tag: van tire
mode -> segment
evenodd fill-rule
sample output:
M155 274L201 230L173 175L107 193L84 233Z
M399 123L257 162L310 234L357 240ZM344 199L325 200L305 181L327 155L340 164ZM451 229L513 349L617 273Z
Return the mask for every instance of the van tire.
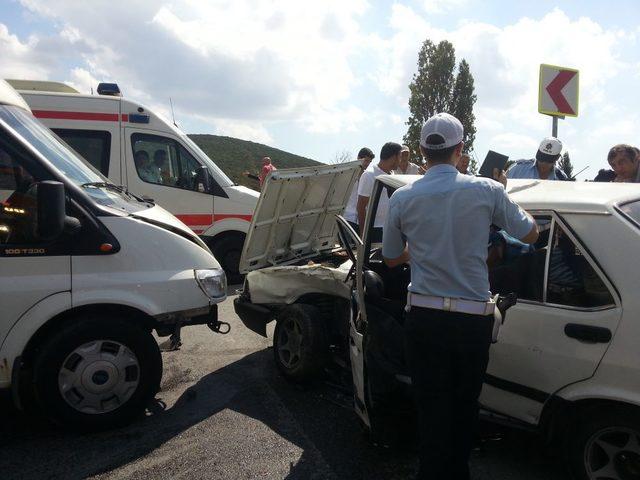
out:
M590 480L601 477L608 478L628 478L603 474L595 475L594 473L603 468L622 468L636 475L640 460L639 448L635 447L633 451L627 452L623 445L635 434L635 444L640 446L640 412L630 408L613 408L606 406L602 408L596 408L585 411L575 420L573 428L568 429L565 447L566 463L574 480ZM608 455L600 445L604 445L609 451Z
M55 423L73 429L85 431L97 431L125 425L144 413L145 409L159 390L162 373L162 359L158 345L151 332L123 318L115 319L107 314L91 313L68 324L42 344L35 359L33 373L35 402L42 413ZM86 402L82 410L71 405L72 401L81 407L84 400L97 399L94 404L99 404L100 413L87 413L86 408L93 408ZM91 391L96 388L104 391ZM66 394L61 393L67 387Z
M285 308L278 314L273 343L274 359L279 371L289 380L298 383L303 383L313 379L322 372L327 363L329 349L325 325L320 312L316 307L305 304L294 304Z
M243 276L239 271L239 263L245 239L245 235L241 233L232 233L223 237L218 240L212 239L207 242L214 256L226 273L227 281L228 285L240 284L243 280Z

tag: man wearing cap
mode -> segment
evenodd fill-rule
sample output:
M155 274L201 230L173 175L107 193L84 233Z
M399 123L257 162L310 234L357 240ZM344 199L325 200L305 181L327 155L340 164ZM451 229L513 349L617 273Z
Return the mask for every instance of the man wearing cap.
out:
M560 156L562 149L562 144L560 140L554 137L547 137L541 142L535 159L525 160L519 160L511 167L507 173L507 178L522 179L563 180L568 180L567 176L560 168L555 165Z
M354 185L346 207L344 217L355 231L359 234L357 208L359 179L362 174L362 172L368 168L375 156L371 149L364 147L358 152L358 162L360 162L361 169L358 175L358 179Z
M423 178L396 191L391 197L388 215L383 234L383 256L388 266L393 267L409 262L411 269L405 324L405 352L411 378L414 397L419 415L420 449L419 479L469 479L468 462L478 415L478 400L487 366L492 333L494 305L490 296L487 263L487 243L492 223L526 243L534 243L539 233L534 220L509 198L502 183L490 179L461 174L455 169L463 149L463 126L455 117L441 112L429 119L422 128L420 140L421 153L427 160L427 169Z
M408 146L402 145L400 160L398 168L394 173L399 174L416 175L421 174L419 167L410 161L410 150Z
M378 164L371 164L362 174L359 180L357 209L359 226L361 235L363 234L364 222L368 203L373 191L376 176L387 174L392 174L398 167L400 157L400 153L402 148L400 144L393 142L387 142L382 147ZM388 211L389 198L386 191L380 195L371 241L377 243L382 242L382 231Z

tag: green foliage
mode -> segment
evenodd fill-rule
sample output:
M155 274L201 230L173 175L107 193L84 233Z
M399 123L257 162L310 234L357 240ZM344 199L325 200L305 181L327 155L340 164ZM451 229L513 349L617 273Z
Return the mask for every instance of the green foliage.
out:
M570 159L569 153L568 151L563 154L558 162L558 168L564 172L570 180L573 176L573 171L574 169Z
M193 134L188 136L236 183L258 190L258 182L242 174L247 171L257 176L262 166L261 157L268 156L272 159L272 163L279 169L312 166L321 163L311 159L292 154L272 147L257 143L224 136L201 134Z
M450 108L452 115L459 119L463 125L464 129L464 135L465 151L472 151L473 145L475 139L476 129L474 125L475 119L473 112L473 108L477 98L474 92L474 80L469 68L469 64L463 59L459 65L455 85L453 89Z
M468 155L470 155L470 160L468 168L468 173L475 175L477 175L479 168L478 162L477 161L475 157L475 154L476 153L472 152Z
M420 131L425 121L436 113L443 112L448 112L457 117L463 124L465 131L465 151L472 150L476 131L474 123L473 107L476 101L476 96L474 92L474 81L468 63L463 59L458 66L457 73L454 79L454 70L456 66L455 49L449 41L442 41L435 46L428 38L423 44L418 56L418 68L409 87L410 91L409 105L410 115L407 121L408 130L403 139L404 143L408 145L413 153L412 161L421 161L419 145Z

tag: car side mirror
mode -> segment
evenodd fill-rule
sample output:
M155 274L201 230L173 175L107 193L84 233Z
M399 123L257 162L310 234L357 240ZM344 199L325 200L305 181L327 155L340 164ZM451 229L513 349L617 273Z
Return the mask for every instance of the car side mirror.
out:
M202 165L197 169L196 184L196 188L198 192L205 193L210 193L212 189L211 177L208 169L206 165Z
M78 230L81 226L78 219L71 217L67 217L64 185L60 182L54 181L42 181L37 184L37 235L40 240L45 241L52 241L59 237L65 231L72 233Z

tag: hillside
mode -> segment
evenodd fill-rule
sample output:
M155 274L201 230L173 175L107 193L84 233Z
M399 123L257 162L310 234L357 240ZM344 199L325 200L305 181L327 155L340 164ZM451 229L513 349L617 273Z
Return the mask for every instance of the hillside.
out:
M192 134L188 136L236 183L247 186L258 190L258 182L241 174L246 171L256 174L262 165L261 158L268 155L278 169L316 165L320 163L316 161L271 147L262 144L230 137L205 134Z

